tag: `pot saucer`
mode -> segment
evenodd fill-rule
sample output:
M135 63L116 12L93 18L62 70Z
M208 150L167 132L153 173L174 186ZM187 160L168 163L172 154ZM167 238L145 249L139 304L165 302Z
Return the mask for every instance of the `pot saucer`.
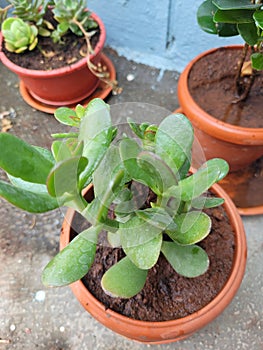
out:
M240 214L243 215L256 215L263 214L263 157L254 162L249 166L245 168L228 174L227 177L220 181L219 183L229 195L232 199L237 207Z
M34 108L38 110L49 114L53 114L58 107L59 106L54 106L43 103L36 100L29 92L21 80L19 84L20 93L27 104ZM86 106L89 102L91 100L95 98L99 98L103 99L107 97L112 90L112 87L101 81L95 91L88 97L83 100L78 102L84 106ZM116 79L116 72L114 66L112 62L105 54L101 54L102 60L102 64L106 66L110 75L110 79L112 80ZM76 104L66 106L70 108L75 108Z

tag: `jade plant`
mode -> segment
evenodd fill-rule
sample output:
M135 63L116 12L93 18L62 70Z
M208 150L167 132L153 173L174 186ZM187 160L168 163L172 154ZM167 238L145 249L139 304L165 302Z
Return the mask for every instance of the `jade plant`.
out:
M263 70L263 0L206 0L198 7L197 16L198 23L202 29L208 33L217 35L221 37L226 37L240 35L244 41L244 49L240 58L240 59L236 81L237 98L236 102L245 100L249 94L252 85L257 72ZM250 60L246 62L247 52L250 52Z
M202 209L221 205L225 199L207 195L209 188L228 173L228 164L220 158L208 160L196 172L190 172L191 152L194 136L192 125L182 113L172 114L163 119L158 126L147 122L140 124L128 119L130 134L122 132L112 124L109 105L99 99L94 99L85 107L78 105L75 110L63 107L56 110L55 116L61 123L74 127L74 132L53 134L54 141L50 150L30 145L10 133L0 133L0 166L7 174L10 181L0 181L0 195L15 206L33 213L41 213L63 206L71 207L82 215L89 223L89 227L79 234L47 264L42 275L43 284L50 286L61 286L69 284L80 279L87 273L94 261L97 246L101 232L107 233L107 244L123 249L125 256L105 273L101 281L104 291L114 297L130 298L138 293L144 286L148 272L156 263L161 253L178 273L189 278L193 278L206 272L209 265L208 254L197 244L211 232L211 219ZM94 198L91 202L86 201L83 191L89 184L93 184ZM145 200L150 192L150 200Z

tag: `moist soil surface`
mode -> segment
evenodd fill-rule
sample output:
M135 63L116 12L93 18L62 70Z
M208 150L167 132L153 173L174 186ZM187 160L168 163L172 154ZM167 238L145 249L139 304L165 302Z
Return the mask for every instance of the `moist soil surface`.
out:
M235 82L235 77L237 73L238 62L241 56L242 50L220 48L220 49L210 54L205 56L195 63L190 72L188 81L190 93L198 105L209 114L222 121L235 125L252 128L263 128L263 72L258 72L249 95L245 101L233 103L237 98Z
M76 35L70 32L62 37L61 43L54 43L50 37L38 37L38 46L32 51L26 51L20 54L12 53L6 50L4 44L3 45L2 50L9 59L11 61L17 65L27 69L38 70L44 70L46 71L71 65L84 58L87 52L85 39ZM96 32L91 39L91 44L94 49L98 41L100 33L98 28ZM53 18L51 11L46 14L46 19L56 27L57 23Z
M108 308L134 319L149 321L164 321L181 318L191 314L202 308L210 302L220 291L228 279L231 270L235 248L234 234L223 206L206 210L207 214L211 216L212 220L212 228L211 232L199 245L206 250L210 260L209 268L206 273L201 276L192 279L181 276L175 272L171 266L161 254L157 263L154 267L149 270L147 279L143 290L135 296L129 299L117 298L113 298L105 294L101 287L100 281L104 273L114 264L125 256L121 248L114 248L101 244L97 246L97 252L95 260L91 268L86 276L82 280L89 291ZM71 229L71 240L76 236L76 232L80 232L85 228L86 224L84 220L77 212L74 217L73 224L75 231Z

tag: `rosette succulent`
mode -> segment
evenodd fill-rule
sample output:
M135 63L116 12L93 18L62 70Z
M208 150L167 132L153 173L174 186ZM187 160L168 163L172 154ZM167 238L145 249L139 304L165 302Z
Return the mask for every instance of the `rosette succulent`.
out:
M36 46L38 42L38 37L37 39L38 32L37 27L29 24L18 18L7 18L3 23L2 28L2 32L5 39L5 46L8 51L17 53L21 53L28 49L29 51L33 50Z

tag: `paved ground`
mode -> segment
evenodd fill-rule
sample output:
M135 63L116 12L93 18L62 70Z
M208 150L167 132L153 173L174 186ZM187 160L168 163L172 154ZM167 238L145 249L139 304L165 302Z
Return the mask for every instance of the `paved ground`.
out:
M175 349L180 350L233 350L244 349L263 350L262 330L263 326L263 280L262 276L263 244L262 236L263 216L245 217L243 219L247 235L248 247L248 260L246 274L240 289L230 306L212 323L188 339L174 344L150 346L138 344L117 335L100 325L85 312L73 296L69 288L45 289L40 282L41 269L57 251L60 228L63 218L63 212L59 210L49 213L35 216L15 209L0 199L0 350L70 350L132 350L153 348L167 350ZM160 106L172 111L179 106L176 97L176 88L178 76L177 72L160 72L154 69L128 61L107 50L116 67L120 84L125 89L121 95L108 97L108 101L111 105L127 102L142 102ZM5 115L12 123L11 132L34 144L49 147L51 142L50 134L61 129L52 116L37 111L25 104L18 91L18 82L16 77L0 64L0 126Z

